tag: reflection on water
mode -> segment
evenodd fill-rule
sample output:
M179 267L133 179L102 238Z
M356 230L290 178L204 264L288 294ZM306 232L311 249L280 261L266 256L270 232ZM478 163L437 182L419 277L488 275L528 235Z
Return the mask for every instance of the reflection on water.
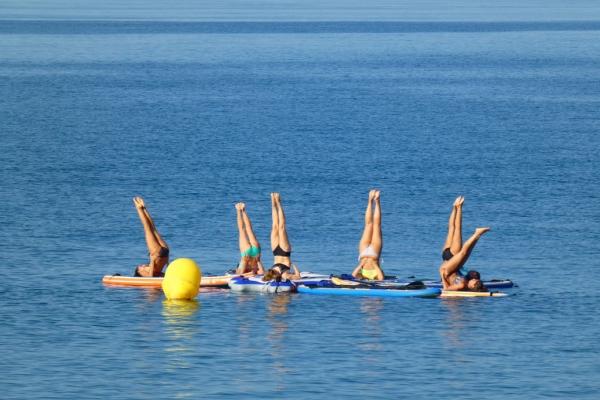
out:
M164 318L168 338L165 341L165 347L166 371L175 373L180 369L194 368L191 356L195 354L194 339L197 335L199 331L199 322L197 315L201 307L201 303L196 300L165 300L163 302L162 314ZM191 397L194 393L195 387L192 382L180 382L174 397L181 398Z
M285 334L288 330L288 324L287 320L288 306L292 300L293 295L274 295L268 305L268 309L267 318L271 325L271 329L267 336L271 355L273 359L272 366L273 370L271 376L274 381L277 392L286 390L286 383L284 378L290 371L286 365Z
M466 325L464 307L464 299L454 299L449 298L440 300L444 308L448 311L446 314L446 323L443 325L447 328L441 331L444 338L443 343L451 351L464 347L464 343L461 338Z
M167 323L177 326L190 320L190 317L196 314L201 306L200 302L196 300L169 300L165 299L163 302L163 311L162 313Z
M279 295L277 296L273 296L273 300L269 304L268 309L269 307L269 312L270 316L283 315L287 314L288 308L288 304L290 304L292 297L291 295Z
M268 336L269 340L279 342L282 340L285 333L288 329L288 325L284 317L287 313L289 304L290 304L292 296L288 295L276 295L268 305L268 312L267 316L272 325L272 329Z
M237 293L234 297L237 304L236 309L237 310L234 314L237 324L239 337L237 342L240 347L252 346L251 328L253 316L253 312L248 309L252 308L256 297L252 294L242 293Z
M360 310L364 315L364 325L363 336L365 340L358 343L359 348L364 351L372 351L381 349L381 312L383 308L383 299L372 297L366 297L361 299Z
M191 344L199 329L198 319L195 317L201 307L200 301L195 300L164 300L162 313L166 326L166 332L169 339L165 348L166 352L176 355L180 353L186 353L192 350ZM180 368L183 357L180 361L175 357L172 361L176 363Z
M162 289L156 289L152 288L154 289L143 290L145 299L149 302L154 302L158 300L162 297L163 294Z

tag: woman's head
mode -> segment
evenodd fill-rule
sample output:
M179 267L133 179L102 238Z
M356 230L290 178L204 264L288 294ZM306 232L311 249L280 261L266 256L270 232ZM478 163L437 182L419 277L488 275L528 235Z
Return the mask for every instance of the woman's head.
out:
M242 257L243 261L246 266L249 266L254 269L258 265L259 257L253 257L247 255Z
M469 270L471 271L468 271L465 277L468 280L480 280L480 274L478 271L474 270Z
M269 281L273 280L277 281L281 281L281 273L279 269L277 268L270 268L264 275L262 280L266 282Z
M487 290L483 284L481 280L479 272L474 270L470 270L465 277L465 279L467 284L467 288L468 290L477 291L485 291Z

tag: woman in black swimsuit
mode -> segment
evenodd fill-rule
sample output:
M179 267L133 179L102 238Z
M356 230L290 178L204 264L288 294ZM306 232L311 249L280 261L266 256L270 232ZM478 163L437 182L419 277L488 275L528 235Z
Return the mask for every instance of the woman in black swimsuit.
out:
M149 214L142 197L134 197L133 200L140 219L143 225L147 247L149 252L150 261L148 265L141 264L135 269L134 276L149 277L154 277L163 276L162 269L169 263L169 248L158 232L152 219Z
M449 221L448 232L442 255L443 261L439 269L440 275L444 290L463 290L484 291L485 289L481 281L479 272L473 270L468 272L466 276L460 275L460 270L468 259L476 243L483 234L491 229L487 227L481 228L477 228L472 236L463 245L462 240L462 206L464 202L464 197L460 196L454 202Z
M285 280L300 279L300 272L296 266L291 261L291 248L286 229L286 221L279 193L271 193L272 211L272 219L273 221L271 235L271 246L274 258L274 265L264 274L263 281L275 280ZM293 274L291 271L293 268Z

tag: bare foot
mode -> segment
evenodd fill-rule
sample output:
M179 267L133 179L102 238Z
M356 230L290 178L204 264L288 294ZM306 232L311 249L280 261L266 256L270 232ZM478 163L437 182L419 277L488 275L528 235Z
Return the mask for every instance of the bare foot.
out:
M239 203L239 202L235 204L235 208L237 211L241 211L241 204L243 203Z
M479 227L481 228L476 228L475 233L476 235L480 237L481 236L487 232L490 231L491 228L489 227Z
M276 202L279 203L280 203L281 199L280 201L280 193L275 192L273 195Z
M462 196L458 196L455 200L453 204L454 207L457 207L459 204L461 197Z
M373 190L370 190L368 198L370 202L371 201L374 199L375 193L377 191Z
M462 206L464 202L465 199L464 196L459 196L458 201L457 207L458 206Z
M145 205L142 198L137 196L133 198L134 206L135 204L136 208L140 208L140 209L145 207Z
M374 195L374 199L375 201L379 201L380 197L380 191L378 190L373 191L375 192Z
M238 204L240 204L240 209L241 211L245 211L246 207L245 203L242 202Z

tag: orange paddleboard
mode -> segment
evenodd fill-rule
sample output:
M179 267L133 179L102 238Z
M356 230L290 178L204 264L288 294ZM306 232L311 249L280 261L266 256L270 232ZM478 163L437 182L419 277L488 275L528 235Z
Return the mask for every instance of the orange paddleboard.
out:
M162 283L163 277L137 277L113 275L105 275L102 280L102 284L113 286L133 287L150 288L160 288ZM200 287L227 287L231 278L238 275L225 275L223 276L202 276L201 280Z

